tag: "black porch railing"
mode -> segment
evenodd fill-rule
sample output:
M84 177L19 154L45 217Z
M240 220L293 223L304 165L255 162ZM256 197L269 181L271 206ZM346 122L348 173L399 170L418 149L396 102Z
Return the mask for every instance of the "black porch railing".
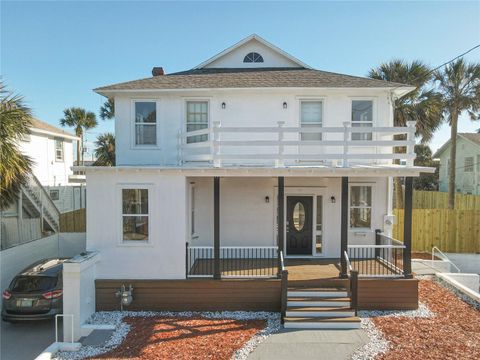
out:
M405 246L399 241L390 237L380 233L376 233L376 245L348 245L348 255L352 268L358 272L361 277L399 277L403 276L403 254L405 250Z
M273 278L278 276L278 251L277 247L267 247L254 246L250 247L220 247L220 256L218 260L219 264L220 276L224 278L240 278L271 277ZM187 243L186 272L187 277L213 277L215 269L214 246L189 246Z

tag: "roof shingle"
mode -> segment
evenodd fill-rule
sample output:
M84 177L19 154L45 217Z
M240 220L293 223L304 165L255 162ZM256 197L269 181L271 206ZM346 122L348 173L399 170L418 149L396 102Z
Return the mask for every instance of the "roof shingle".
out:
M206 69L196 69L137 80L96 88L96 92L119 90L144 90L167 89L198 89L221 88L244 88L295 87L368 88L378 88L409 87L409 85L373 79L303 68L249 68L245 69L231 68L208 68Z

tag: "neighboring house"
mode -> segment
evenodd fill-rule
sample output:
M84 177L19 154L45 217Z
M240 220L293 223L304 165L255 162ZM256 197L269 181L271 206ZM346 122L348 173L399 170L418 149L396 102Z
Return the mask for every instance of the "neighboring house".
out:
M417 281L410 276L410 233L412 178L434 169L413 166L415 124L400 128L393 126L393 100L414 90L413 86L316 70L257 36L252 35L190 70L166 75L162 68L153 68L153 77L97 88L95 92L115 100L116 167L83 167L87 177L87 249L100 251L100 259L95 268L96 310L106 310L119 307L113 293L123 284L134 286L134 299L130 309L282 310L288 327L359 327L359 320L353 316L353 308L417 308ZM392 212L392 176L406 176L405 246L389 237L394 219ZM355 302L355 291L349 292L349 263L360 272L360 295ZM393 146L407 146L407 153L394 154ZM393 134L407 134L407 141L393 141ZM406 165L394 165L393 159L406 160Z
M480 195L480 133L457 133L456 165L456 170L455 189L457 193ZM449 140L434 154L434 158L440 158L439 181L439 190L443 192L448 192L450 161L451 141Z
M74 163L74 146L76 141L80 141L80 138L61 129L37 119L32 119L31 133L22 144L22 151L27 155L31 157L34 163L33 168L33 174L45 188L57 207L62 213L85 207L85 181L84 176L78 176L73 173L72 167Z

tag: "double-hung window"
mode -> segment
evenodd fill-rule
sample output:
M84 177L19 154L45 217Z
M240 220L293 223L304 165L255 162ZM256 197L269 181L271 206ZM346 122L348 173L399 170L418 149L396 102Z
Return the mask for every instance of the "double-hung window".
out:
M146 145L153 146L157 145L157 121L156 102L152 101L137 101L134 103L135 119L135 146L142 146Z
M147 242L149 239L149 212L148 189L143 188L130 188L121 190L122 198L122 237L123 241L142 241Z
M468 156L470 157L465 157L464 162L464 172L473 172L474 170L474 157L472 156Z
M351 119L352 127L373 127L373 100L352 100L352 104ZM372 140L372 133L358 133L352 132L351 139L354 140Z
M300 124L302 128L317 127L321 127L323 119L323 101L301 101L301 115ZM301 132L301 140L322 140L322 133Z
M193 131L200 130L208 128L209 121L208 116L208 101L187 101L186 106L186 129L187 133ZM208 134L203 134L201 135L187 136L187 143L192 143L203 142L208 140Z
M372 195L372 186L350 186L350 228L371 228Z
M55 139L55 160L58 162L63 162L64 158L64 148L63 141L60 139Z

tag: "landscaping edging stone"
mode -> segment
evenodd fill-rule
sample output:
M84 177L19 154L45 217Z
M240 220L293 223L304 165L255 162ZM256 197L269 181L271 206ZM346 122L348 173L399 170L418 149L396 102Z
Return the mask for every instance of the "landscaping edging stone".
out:
M77 352L68 352L64 351L56 353L53 359L62 360L77 360L99 355L114 349L120 345L126 337L130 330L130 326L123 321L123 317L139 317L143 318L154 317L183 317L188 318L197 316L209 319L257 320L266 320L266 327L255 335L240 349L233 354L232 359L237 360L245 360L253 350L271 334L281 329L280 314L269 312L249 312L235 311L213 312L164 312L142 311L113 311L111 312L100 312L94 313L86 323L98 325L111 325L115 326L115 330L109 340L102 346L82 346Z

